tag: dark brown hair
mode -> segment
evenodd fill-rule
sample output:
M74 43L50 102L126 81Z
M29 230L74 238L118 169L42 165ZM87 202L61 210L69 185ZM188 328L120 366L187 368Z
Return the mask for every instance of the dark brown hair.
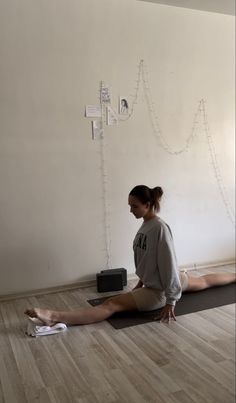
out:
M151 188L145 185L138 185L133 188L129 194L130 196L134 196L135 197L143 204L150 203L150 207L153 207L156 212L160 212L160 201L163 194L163 191L161 187L157 187Z

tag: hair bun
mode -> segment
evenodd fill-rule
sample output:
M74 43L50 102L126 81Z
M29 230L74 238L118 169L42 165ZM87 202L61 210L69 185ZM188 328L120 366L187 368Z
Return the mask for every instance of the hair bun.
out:
M163 191L161 187L158 186L152 189L153 193L158 197L159 200L162 196L163 194Z

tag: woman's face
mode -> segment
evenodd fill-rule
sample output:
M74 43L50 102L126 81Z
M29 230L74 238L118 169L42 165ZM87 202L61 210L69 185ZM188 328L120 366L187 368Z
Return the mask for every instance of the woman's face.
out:
M150 204L149 202L145 204L142 203L134 196L129 195L128 202L128 203L130 207L130 211L137 219L139 218L143 218L147 215L146 214L150 212Z

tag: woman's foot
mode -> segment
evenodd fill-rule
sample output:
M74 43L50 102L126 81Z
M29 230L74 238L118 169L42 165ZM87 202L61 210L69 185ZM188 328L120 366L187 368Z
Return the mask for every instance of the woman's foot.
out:
M33 309L26 309L24 313L29 316L33 318L37 318L45 324L45 325L50 326L51 326L58 322L54 320L53 319L54 313L55 312L47 309L35 308L31 308Z

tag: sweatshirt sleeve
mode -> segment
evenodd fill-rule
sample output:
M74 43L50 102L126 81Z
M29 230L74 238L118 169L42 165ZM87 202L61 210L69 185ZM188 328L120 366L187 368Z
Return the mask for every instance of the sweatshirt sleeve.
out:
M179 275L179 271L177 266L177 262L174 247L173 240L171 232L168 226L161 226L159 234L157 252L157 260L160 277L163 288L166 298L166 303L171 305L175 305L178 300L180 299L182 290Z

